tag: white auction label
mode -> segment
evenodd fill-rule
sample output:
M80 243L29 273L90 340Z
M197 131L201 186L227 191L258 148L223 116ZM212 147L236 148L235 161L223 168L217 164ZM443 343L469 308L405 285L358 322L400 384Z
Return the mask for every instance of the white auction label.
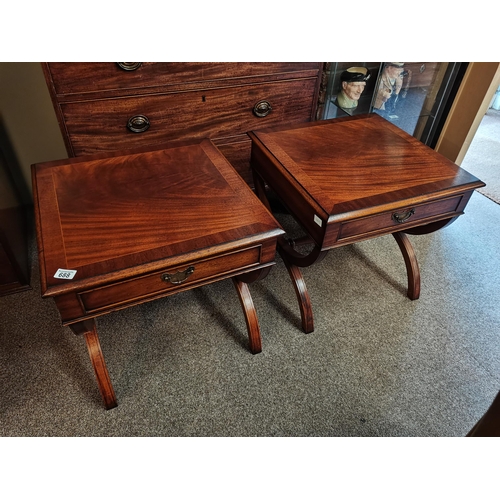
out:
M64 279L69 279L69 280L73 279L77 272L76 270L58 269L54 276L55 278Z
M322 226L322 222L321 218L316 215L314 215L314 221L317 225L321 227Z

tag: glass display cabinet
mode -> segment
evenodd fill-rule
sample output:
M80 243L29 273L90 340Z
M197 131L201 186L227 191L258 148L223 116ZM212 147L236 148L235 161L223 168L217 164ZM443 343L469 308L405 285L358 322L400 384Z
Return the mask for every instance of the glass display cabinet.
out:
M342 116L369 113L377 113L426 144L432 147L455 91L467 63L433 62L334 62L327 65L327 79L325 100L322 119L328 119Z

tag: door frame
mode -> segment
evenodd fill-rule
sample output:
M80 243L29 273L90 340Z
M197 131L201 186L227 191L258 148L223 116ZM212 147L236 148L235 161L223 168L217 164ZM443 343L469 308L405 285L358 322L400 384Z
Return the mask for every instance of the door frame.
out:
M500 84L500 62L477 62L469 63L436 145L435 150L457 164L460 165L467 152L481 122L490 105L494 95Z

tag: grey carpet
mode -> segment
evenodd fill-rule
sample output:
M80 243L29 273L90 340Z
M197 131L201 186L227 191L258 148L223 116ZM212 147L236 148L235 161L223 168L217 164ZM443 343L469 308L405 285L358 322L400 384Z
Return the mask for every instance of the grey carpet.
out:
M231 281L225 281L104 316L98 320L101 343L119 403L116 409L104 411L84 342L62 327L53 301L41 299L36 258L33 263L32 290L0 298L0 435L5 436L464 436L486 410L500 388L500 262L499 205L475 192L464 215L450 226L434 234L412 237L422 273L422 294L416 302L406 298L406 272L397 245L391 236L332 250L320 264L304 270L315 313L316 330L308 336L301 331L297 302L281 259L267 278L250 286L262 329L263 353L254 356L249 353L244 319Z
M500 203L500 111L493 109L489 109L483 118L479 127L461 164L463 168L479 178L486 183L485 187L480 189L479 192L488 197L497 203Z

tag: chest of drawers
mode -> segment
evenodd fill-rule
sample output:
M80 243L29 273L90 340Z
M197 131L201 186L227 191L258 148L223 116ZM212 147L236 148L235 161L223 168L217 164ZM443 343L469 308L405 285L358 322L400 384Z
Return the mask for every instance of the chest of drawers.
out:
M248 184L252 184L250 166L251 142L247 134L250 130L279 125L293 125L315 120L317 110L324 63L292 63L288 62L250 63L43 63L43 69L68 153L71 157L103 152L111 152L130 147L154 147L165 142L210 138Z

